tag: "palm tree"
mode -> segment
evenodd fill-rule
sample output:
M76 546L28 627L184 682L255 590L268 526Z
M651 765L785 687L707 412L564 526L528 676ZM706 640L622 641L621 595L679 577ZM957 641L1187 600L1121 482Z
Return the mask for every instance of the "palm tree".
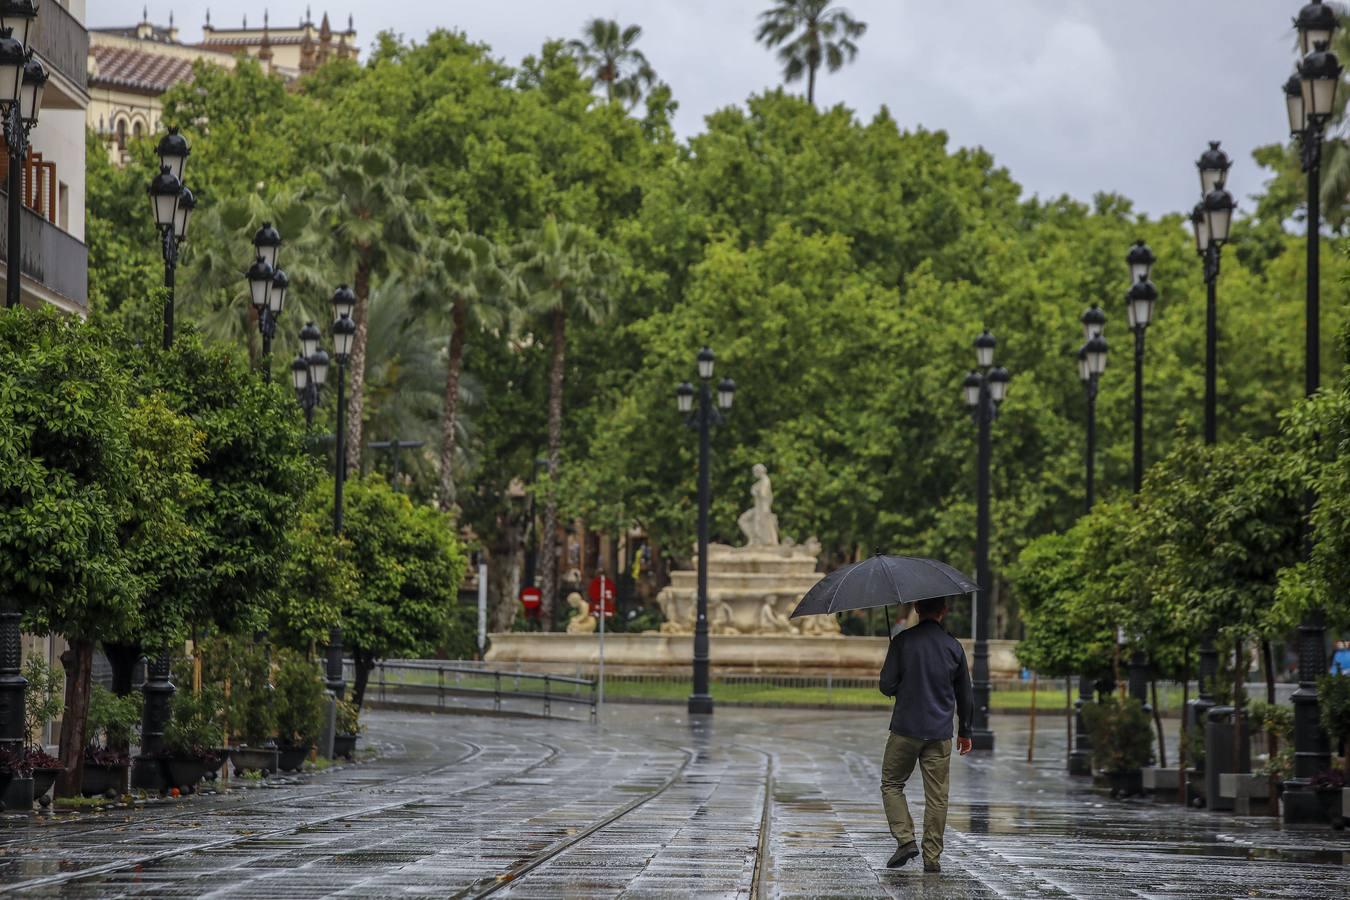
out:
M854 41L866 32L867 24L854 19L847 10L832 5L833 0L778 0L777 5L761 14L756 39L770 48L779 47L778 56L784 67L784 79L790 83L808 75L807 98L813 105L817 71L824 64L830 72L837 72L845 63L853 61L858 49Z
M566 358L566 329L569 316L580 315L594 323L609 317L612 307L607 289L614 269L613 256L599 246L595 234L585 227L573 224L559 224L551 215L541 228L529 236L520 251L521 270L529 291L529 312L548 317L552 338L548 410L548 471L550 489L546 500L539 558L540 586L542 595L541 618L546 629L551 628L556 589L556 534L559 522L555 490L560 464L563 394Z
M441 441L439 475L439 506L444 511L450 511L457 501L454 468L459 427L458 416L463 355L470 326L482 331L500 332L509 323L516 303L523 294L523 287L517 270L491 241L477 234L452 232L430 243L424 254L433 262L427 283L436 286L437 299L448 296L449 344L441 412Z
M444 334L426 323L416 310L419 287L400 277L390 277L372 289L369 304L366 357L367 432L375 439L433 441L440 412L440 387Z
M331 251L339 270L350 272L357 301L353 315L357 328L348 365L351 380L346 425L348 472L359 473L362 449L368 324L368 307L372 283L380 273L393 269L392 263L412 256L420 244L424 223L417 203L427 197L423 181L412 169L401 166L389 153L376 147L336 146L321 176L314 217L316 226L331 234Z
M596 18L589 21L583 29L584 40L570 40L568 46L584 69L592 72L593 82L604 86L607 99L611 102L618 100L630 109L638 102L645 90L655 82L656 76L645 55L634 47L642 33L641 27L634 24L620 29L618 21Z

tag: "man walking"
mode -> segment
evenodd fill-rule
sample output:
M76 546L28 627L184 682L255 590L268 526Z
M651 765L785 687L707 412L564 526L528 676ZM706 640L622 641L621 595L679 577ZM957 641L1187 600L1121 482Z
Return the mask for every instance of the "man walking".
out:
M893 636L880 676L880 692L896 699L883 760L881 790L886 817L898 847L886 865L900 868L920 854L904 789L917 764L921 770L925 801L922 846L924 872L939 872L947 812L952 726L954 716L958 719L957 746L963 756L971 751L972 687L964 650L942 625L948 608L945 597L916 602L917 624Z

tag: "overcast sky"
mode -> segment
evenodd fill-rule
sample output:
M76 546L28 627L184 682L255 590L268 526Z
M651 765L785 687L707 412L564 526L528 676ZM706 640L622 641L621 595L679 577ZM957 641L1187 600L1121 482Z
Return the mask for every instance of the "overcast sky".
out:
M837 74L822 76L816 90L819 105L846 104L867 119L884 103L903 126L946 130L957 145L986 147L1028 192L1050 197L1065 193L1084 200L1103 189L1121 192L1153 215L1191 207L1200 192L1193 162L1210 139L1220 139L1237 161L1229 186L1240 200L1260 188L1261 172L1249 159L1252 148L1286 138L1282 85L1294 65L1291 20L1298 0L962 0L847 0L845 7L869 25L856 62ZM398 0L340 0L344 5L326 7L336 27L353 14L363 49L378 31L388 29L416 39L435 27L459 28L513 64L549 37L575 37L586 19L600 15L643 26L641 48L680 102L677 127L684 137L699 132L705 115L780 82L775 56L753 42L756 16L770 0ZM243 14L256 26L267 8L274 24L299 22L307 0L213 3L208 0L149 0L150 19L163 25L172 9L185 41L196 41L208 6L218 26L236 25ZM89 26L126 25L138 22L144 0L89 0ZM314 0L316 22L325 8L324 0Z

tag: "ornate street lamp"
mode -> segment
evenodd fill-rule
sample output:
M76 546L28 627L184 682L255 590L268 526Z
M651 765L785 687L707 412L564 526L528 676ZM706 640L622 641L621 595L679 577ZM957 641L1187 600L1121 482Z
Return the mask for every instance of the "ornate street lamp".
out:
M0 6L0 113L4 118L4 135L9 149L7 271L6 306L12 308L20 304L22 275L21 268L22 251L21 228L23 170L28 150L28 135L36 123L47 76L40 63L32 59L27 46L28 30L37 10L29 3L3 2Z
M1103 334L1107 318L1099 306L1095 304L1080 317L1087 339L1076 355L1080 379L1085 387L1087 403L1086 479L1085 500L1086 511L1090 512L1095 502L1096 405L1100 377L1104 372L1107 362L1108 346ZM1092 744L1082 713L1082 707L1093 700L1093 681L1085 675L1079 675L1079 696L1075 703L1074 743L1069 756L1068 768L1070 775L1091 775ZM1136 259L1149 250L1141 240L1131 252L1132 272ZM1140 275L1146 277L1147 271L1139 271ZM1152 254L1148 252L1150 267Z
M989 726L990 678L988 642L991 616L990 589L992 578L989 568L991 427L1009 387L1011 376L1007 369L994 366L994 355L997 344L996 337L986 329L974 342L977 366L963 379L961 387L963 400L970 407L978 429L976 579L981 588L975 596L974 624L975 628L973 671L974 708L972 718L972 747L977 750L993 750L995 737Z
M32 27L36 20L38 13L36 0L0 0L0 29L10 29L15 39L27 49Z
M1339 23L1334 10L1323 2L1305 4L1295 21L1304 58L1297 68L1298 97L1293 96L1295 78L1285 84L1286 106L1291 131L1300 144L1302 166L1307 176L1305 380L1305 395L1312 396L1320 389L1320 189L1321 148L1328 119L1333 115L1343 68L1329 46ZM1288 822L1325 821L1309 781L1312 776L1330 766L1330 742L1319 721L1317 679L1327 671L1325 640L1325 614L1320 608L1307 613L1298 628L1299 685L1291 697L1294 709L1294 775L1287 781L1283 799L1284 820ZM1310 492L1305 501L1310 511L1313 499Z
M1158 299L1158 290L1147 277L1139 277L1133 283L1126 296L1128 323L1135 336L1134 353L1134 369L1133 490L1137 495L1141 489L1144 472L1143 438L1144 434L1144 369L1145 333L1153 318L1154 307ZM1129 692L1146 710L1150 709L1147 692L1148 661L1144 653L1137 649L1131 656L1128 665Z
M686 416L686 424L699 432L697 570L697 617L695 629L693 660L693 688L687 707L690 714L711 715L715 709L710 691L708 608L708 557L710 490L710 437L712 427L726 422L723 412L729 410L733 403L736 386L730 378L724 378L717 386L715 408L711 383L715 365L715 353L706 345L698 352L696 361L700 384L697 390L686 381L676 388L677 409ZM699 406L694 410L694 399L697 392Z
M271 267L275 268L282 240L281 236L270 222L264 222L262 226L255 234L253 241L257 256L263 258Z
M164 264L164 285L166 293L163 317L164 336L163 347L168 350L172 345L174 334L175 278L181 243L186 240L191 217L197 201L195 195L182 182L186 160L190 152L187 141L174 127L158 143L156 150L160 163L159 172L152 180L148 189L156 225L160 232L162 257Z

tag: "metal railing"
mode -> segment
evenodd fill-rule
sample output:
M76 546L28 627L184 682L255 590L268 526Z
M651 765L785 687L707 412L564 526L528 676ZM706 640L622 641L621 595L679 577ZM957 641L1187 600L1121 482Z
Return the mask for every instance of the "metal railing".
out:
M387 660L376 663L367 684L366 697L388 701L391 694L412 697L434 698L436 708L444 708L449 698L491 699L493 711L502 712L504 701L524 701L542 704L542 715L551 716L554 703L587 707L592 721L597 715L597 682L592 679L553 674L489 668L482 663L442 662L431 660ZM345 664L347 680L355 678L352 664L349 659Z

